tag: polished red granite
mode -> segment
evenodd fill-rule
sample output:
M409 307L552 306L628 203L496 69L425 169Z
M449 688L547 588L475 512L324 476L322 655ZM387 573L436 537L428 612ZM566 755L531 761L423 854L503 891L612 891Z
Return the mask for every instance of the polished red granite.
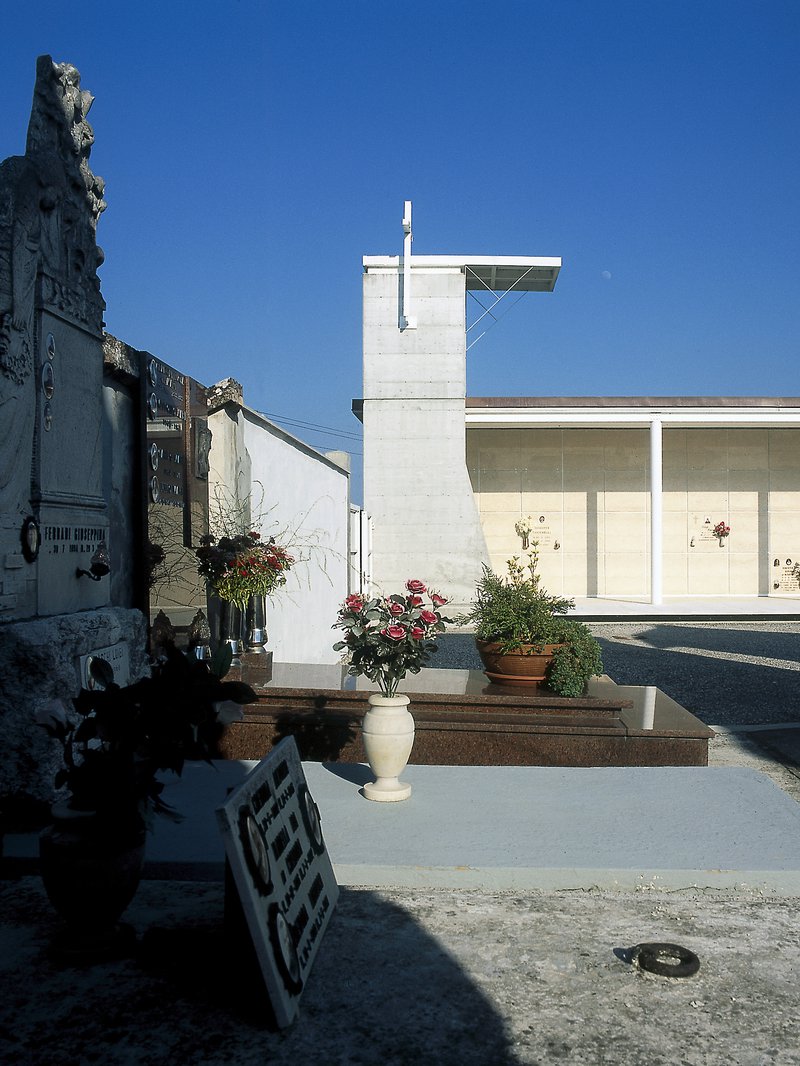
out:
M411 763L442 765L555 765L566 766L639 765L708 765L708 740L714 732L655 687L618 686L606 678L590 681L585 697L570 699L542 691L531 694L490 684L480 671L424 670L403 680L402 690L409 695L417 732ZM259 702L245 707L245 720L228 728L219 750L225 758L261 759L279 739L293 734L304 759L328 761L365 762L359 729L369 693L378 689L366 680L349 676L343 666L275 663L271 680L257 687Z

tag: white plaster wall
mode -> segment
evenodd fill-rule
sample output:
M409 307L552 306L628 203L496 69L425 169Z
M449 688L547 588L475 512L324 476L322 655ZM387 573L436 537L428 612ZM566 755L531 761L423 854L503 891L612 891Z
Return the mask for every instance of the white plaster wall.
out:
M137 528L135 520L139 489L137 474L136 451L138 444L138 397L135 393L139 381L126 385L110 377L104 380L102 393L103 407L103 491L108 507L109 527L108 548L111 560L111 602L113 606L129 607L136 601L135 570Z
M389 593L402 590L407 578L418 578L448 597L457 609L469 602L488 554L466 467L464 413L466 370L464 275L457 269L412 270L412 310L418 328L399 330L399 270L391 268L365 272L363 294L364 392L364 506L372 521L372 574L374 591Z
M345 469L284 432L253 411L230 404L209 414L209 427L213 435L210 462L209 492L213 513L215 493L226 499L237 490L241 501L251 496L253 513L262 511L261 533L288 544L298 561L288 576L287 583L268 604L268 644L277 662L336 663L340 655L331 650L337 636L331 629L348 588L349 474Z

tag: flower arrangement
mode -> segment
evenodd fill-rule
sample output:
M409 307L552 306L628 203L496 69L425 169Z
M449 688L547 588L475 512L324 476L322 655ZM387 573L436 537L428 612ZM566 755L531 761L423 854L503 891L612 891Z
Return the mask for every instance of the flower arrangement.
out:
M515 524L514 528L517 535L521 538L523 549L527 551L529 544L529 540L533 527L533 522L532 518L529 514L526 518L520 518Z
M74 715L62 700L49 700L37 709L36 721L63 746L63 766L55 776L55 789L67 788L71 810L94 812L98 820L114 830L136 832L151 825L153 813L179 820L180 816L160 798L164 785L155 778L159 770L181 774L186 758L210 759L223 726L244 716L240 706L258 699L251 687L241 682L221 680L232 661L229 647L222 648L211 664L185 656L173 646L167 648L164 658L152 666L152 675L123 688L115 684L110 666L97 658L93 664L100 687L81 691L73 701Z
M408 673L417 673L437 648L433 637L443 632L451 620L440 613L448 600L437 593L428 590L422 581L411 579L406 582L406 594L393 594L383 598L366 599L358 594L348 596L340 609L337 621L333 627L344 630L344 639L333 645L334 650L346 652L350 675L363 675L377 685L384 696L394 696L399 682Z
M198 560L198 572L205 577L214 593L221 599L227 601L244 610L250 597L256 595L270 595L286 582L286 575L294 562L293 556L272 537L263 542L258 532L251 531L247 533L220 537L218 541L211 535L204 536L196 552Z
M728 525L723 521L719 521L713 528L713 533L716 537L723 538L728 536L731 530L729 525Z

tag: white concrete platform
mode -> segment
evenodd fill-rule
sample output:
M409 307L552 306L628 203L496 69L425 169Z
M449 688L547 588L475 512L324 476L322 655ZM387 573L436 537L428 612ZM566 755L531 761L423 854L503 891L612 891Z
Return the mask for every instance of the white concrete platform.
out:
M645 598L576 597L574 615L581 618L604 619L631 619L674 618L744 619L755 621L761 620L796 619L800 616L800 589L797 596L703 597L665 597L660 605L653 605Z
M414 786L410 800L392 805L366 801L358 791L370 773L365 765L338 763L303 763L308 783L320 809L327 846L339 884L419 888L436 887L497 890L602 888L624 890L715 888L782 896L800 895L800 805L758 771L738 767L566 768L544 767L457 767L409 766L402 777ZM160 820L148 843L148 875L204 879L220 877L224 852L212 811L254 763L220 762L215 767L187 764L182 781L168 786L164 797L188 816L180 826Z

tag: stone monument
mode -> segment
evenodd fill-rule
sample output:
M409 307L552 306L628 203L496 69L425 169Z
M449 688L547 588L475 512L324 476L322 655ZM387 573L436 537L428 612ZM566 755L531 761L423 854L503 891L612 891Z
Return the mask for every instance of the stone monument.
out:
M0 794L26 787L25 774L34 782L42 753L32 721L32 704L37 696L77 694L82 660L102 648L135 676L143 669L143 618L127 604L111 606L109 570L115 563L103 486L103 302L97 272L104 256L96 241L97 220L105 207L103 182L88 167L94 132L86 119L94 97L81 88L79 71L44 55L37 60L35 89L25 155L9 158L0 167L0 740L6 752ZM129 645L130 656L114 656L111 650L122 641Z
M80 87L79 71L68 64L54 64L49 57L40 57L25 156L8 159L0 168L0 490L2 576L1 617L25 618L106 605L110 583L75 579L76 569L87 566L107 536L106 508L101 489L102 461L102 336L104 304L96 271L104 256L95 241L96 221L105 207L102 179L95 177L87 164L94 135L86 117L94 98Z

